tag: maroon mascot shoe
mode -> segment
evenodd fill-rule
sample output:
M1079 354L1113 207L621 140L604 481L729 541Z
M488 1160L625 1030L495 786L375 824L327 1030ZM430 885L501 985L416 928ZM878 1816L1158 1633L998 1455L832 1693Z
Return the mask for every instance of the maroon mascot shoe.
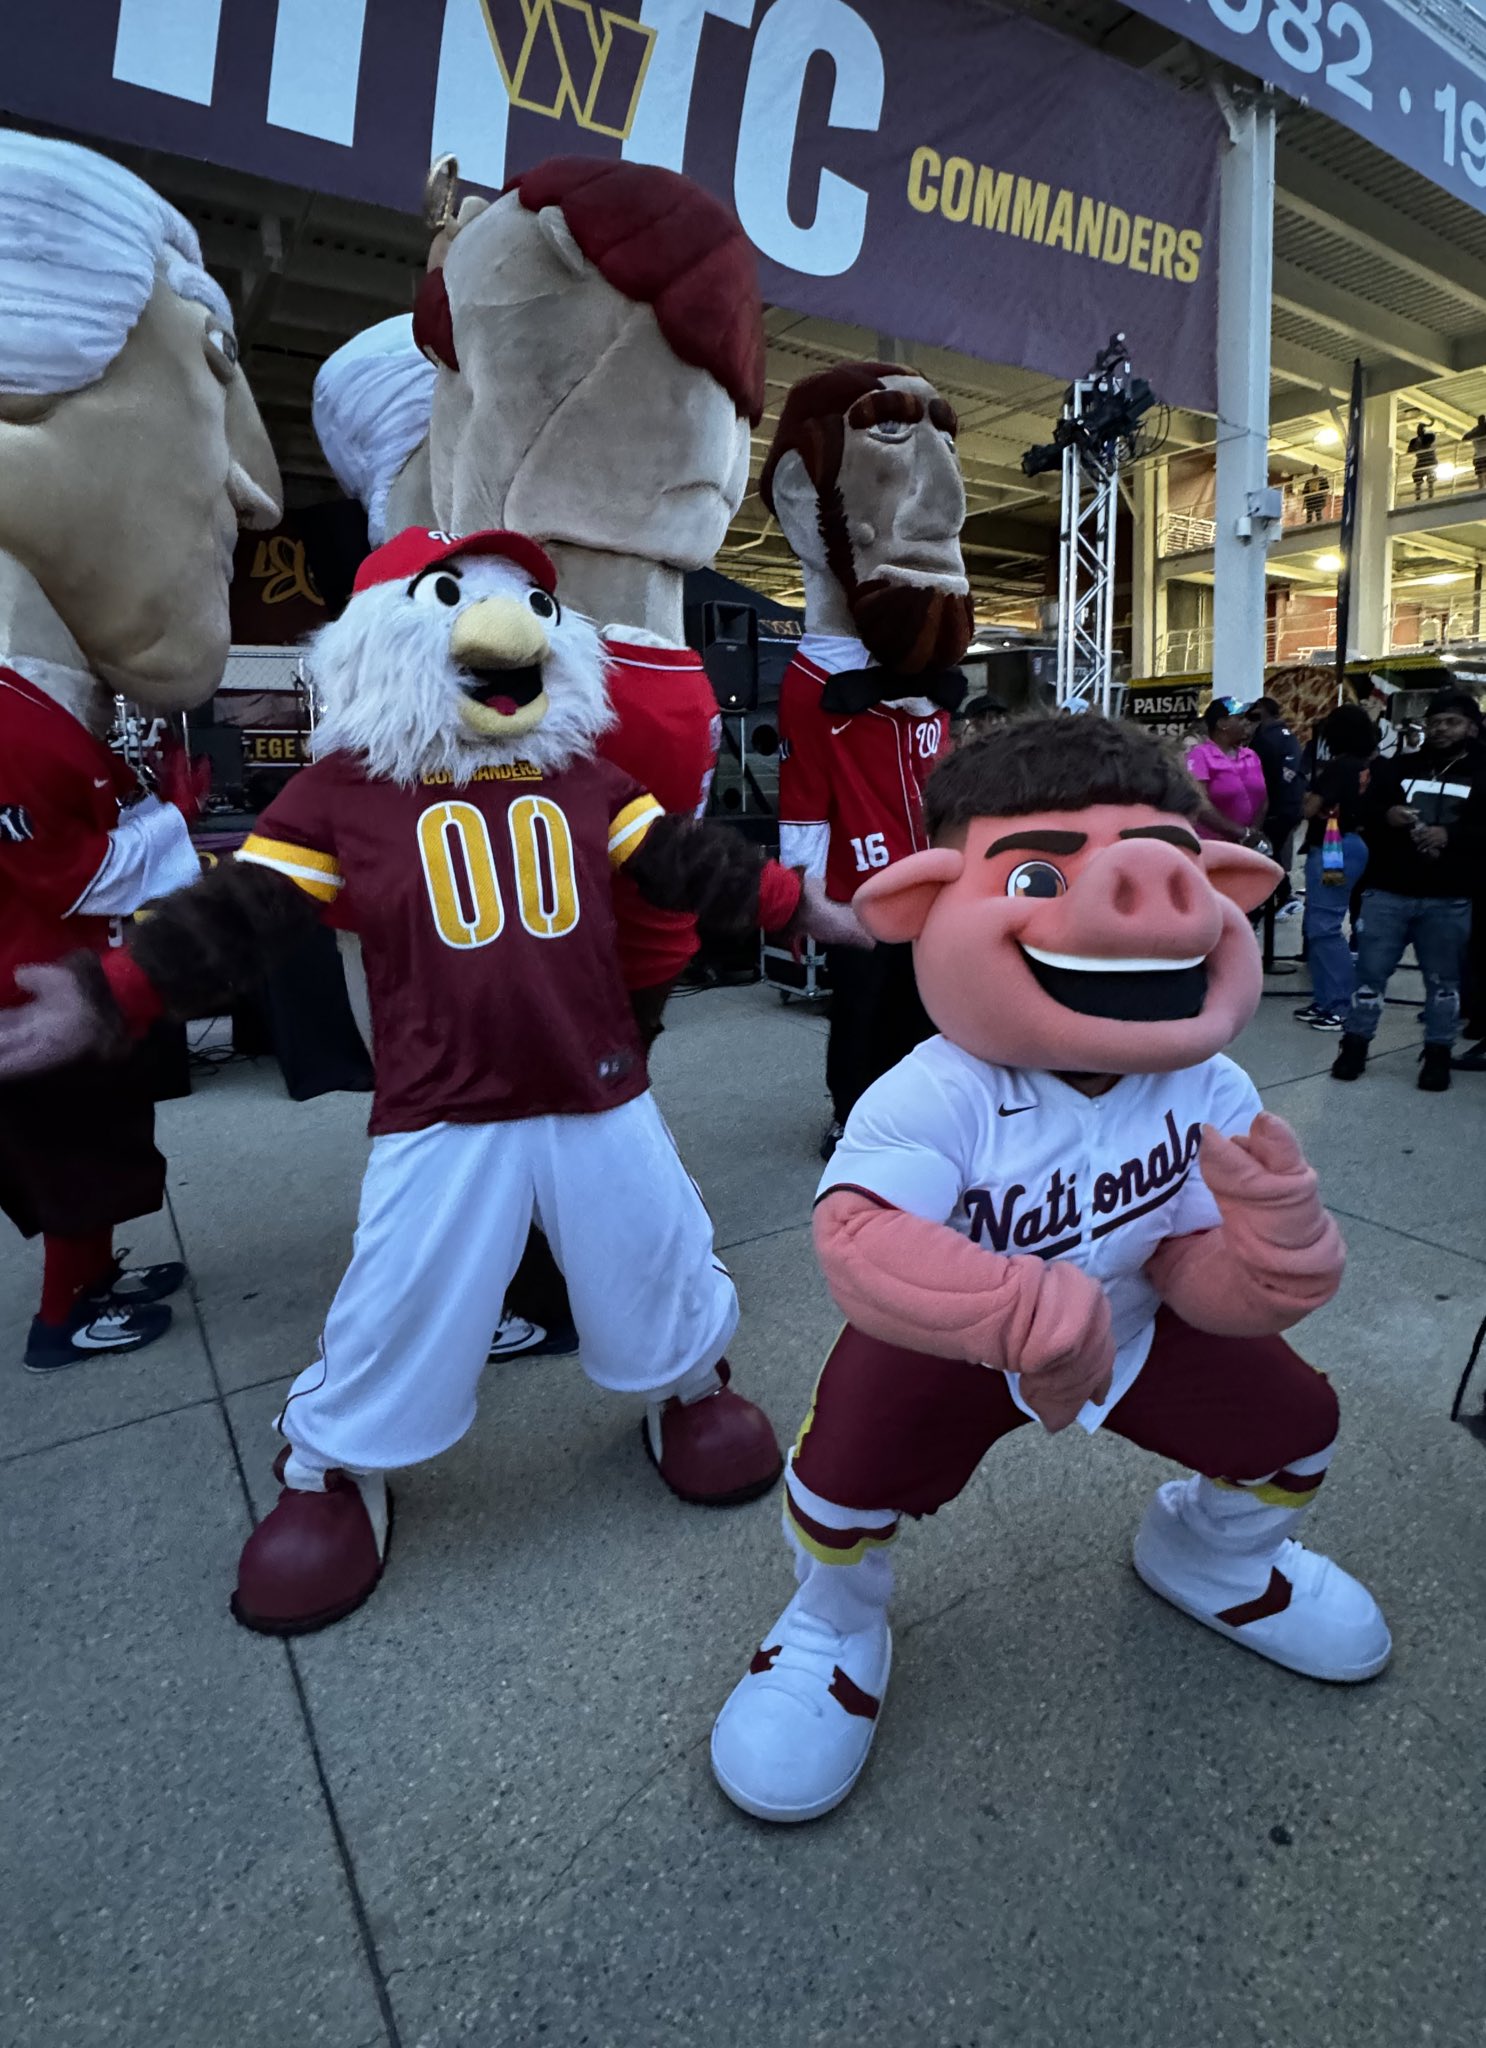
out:
M386 1495L386 1531L379 1546L376 1527L356 1480L341 1470L327 1471L323 1491L311 1492L283 1486L276 1506L254 1530L241 1553L237 1586L229 1606L238 1623L259 1633L287 1636L311 1632L341 1619L363 1604L375 1589L382 1575L391 1525L391 1495ZM282 1480L287 1448L275 1463L275 1476Z
M670 1489L688 1503L716 1506L740 1505L767 1493L782 1476L783 1461L773 1427L763 1410L731 1390L729 1363L722 1359L716 1369L722 1384L718 1390L687 1404L675 1396L650 1405L641 1426L647 1454Z

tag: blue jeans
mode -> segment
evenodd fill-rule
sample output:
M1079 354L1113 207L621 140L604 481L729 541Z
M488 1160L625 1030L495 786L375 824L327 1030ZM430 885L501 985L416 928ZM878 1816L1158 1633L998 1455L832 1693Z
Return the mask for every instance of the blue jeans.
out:
M1358 834L1345 834L1341 842L1344 865L1344 882L1324 880L1321 848L1308 849L1305 868L1306 894L1303 927L1309 960L1314 1001L1319 1008L1343 1016L1351 1005L1356 977L1354 959L1342 931L1354 887L1366 867L1368 855L1365 841Z
M1471 905L1468 899L1411 898L1372 889L1364 893L1362 916L1358 926L1357 985L1344 1030L1370 1041L1380 1026L1385 988L1411 941L1425 982L1425 1043L1454 1045L1461 1009L1459 993L1470 929Z

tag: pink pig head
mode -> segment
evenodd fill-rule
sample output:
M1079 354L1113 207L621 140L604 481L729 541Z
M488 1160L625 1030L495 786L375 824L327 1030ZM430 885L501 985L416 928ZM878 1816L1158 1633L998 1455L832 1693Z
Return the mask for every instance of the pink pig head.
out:
M948 1040L987 1062L1060 1071L1127 1073L1169 1071L1195 1064L1225 1048L1253 1015L1262 993L1262 961L1247 915L1270 895L1281 874L1275 863L1240 846L1200 841L1190 821L1200 802L1195 787L1152 737L1114 720L1063 716L1016 723L961 749L932 777L924 804L932 845L866 881L853 901L875 938L913 942L919 993L932 1020Z

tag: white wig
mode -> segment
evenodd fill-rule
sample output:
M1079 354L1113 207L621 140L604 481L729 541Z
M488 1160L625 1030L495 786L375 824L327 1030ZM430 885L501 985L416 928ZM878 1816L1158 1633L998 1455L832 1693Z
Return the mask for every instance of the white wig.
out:
M556 773L575 759L592 753L598 736L617 721L607 696L603 642L590 621L566 609L547 634L551 650L543 670L549 708L540 726L519 737L498 740L478 735L461 721L463 674L450 656L449 639L458 612L411 602L405 585L388 581L353 595L339 619L319 630L306 644L306 667L321 710L312 746L316 759L340 751L357 758L372 775L410 787L429 774L447 774L458 787L480 768L526 761L545 773ZM532 582L517 566L504 560L467 556L458 562L467 602L498 595L526 596Z
M412 317L404 314L377 323L352 338L326 360L315 379L312 404L313 423L321 448L342 489L366 508L371 543L379 546L386 538L386 505L393 481L428 434L437 372L414 343Z
M132 171L77 144L0 130L0 393L45 396L78 390L99 381L124 347L162 275L178 295L204 304L230 333L233 322L226 298L204 269L199 241L190 223Z

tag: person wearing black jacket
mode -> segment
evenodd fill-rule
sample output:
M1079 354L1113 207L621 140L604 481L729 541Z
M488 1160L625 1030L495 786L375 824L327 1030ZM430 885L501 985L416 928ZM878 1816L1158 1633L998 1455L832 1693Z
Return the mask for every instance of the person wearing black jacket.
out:
M1275 894L1276 912L1283 912L1292 901L1294 892L1291 877L1297 831L1301 822L1306 789L1301 743L1292 731L1277 700L1266 695L1251 705L1246 715L1251 729L1250 743L1263 768L1268 802L1262 829L1284 874Z
M1365 1070L1368 1047L1380 1024L1386 986L1411 943L1425 981L1425 1040L1418 1086L1433 1093L1448 1089L1460 1008L1460 984L1470 927L1471 899L1480 890L1486 858L1486 750L1480 742L1481 709L1469 692L1454 687L1438 691L1427 708L1425 748L1407 759L1375 760L1361 810L1369 856L1362 917L1358 932L1357 985L1332 1073L1338 1080L1356 1080Z

